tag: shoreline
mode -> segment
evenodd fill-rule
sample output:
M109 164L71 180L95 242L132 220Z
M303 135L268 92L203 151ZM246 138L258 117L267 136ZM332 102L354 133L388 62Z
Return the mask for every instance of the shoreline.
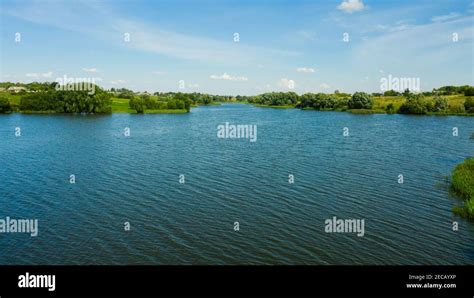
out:
M391 115L395 114L413 116L459 116L470 117L474 116L474 113L459 113L437 112L429 112L425 114L413 114L389 113L383 110L357 109L331 109L301 108L289 105L282 105L280 106L257 104L247 102L232 101L234 102L214 102L210 104L199 104L191 107L193 108L204 107L219 106L227 104L240 104L251 105L258 108L271 109L292 109L304 111L329 112L343 112L358 115L369 115L380 114ZM108 113L91 113L87 114L77 113L64 113L53 111L13 111L6 113L0 113L0 115L22 114L27 115L99 115L122 114L140 114L131 109L126 110L124 109L112 109L112 112ZM158 110L145 110L143 114L185 114L190 113L184 109L160 109Z

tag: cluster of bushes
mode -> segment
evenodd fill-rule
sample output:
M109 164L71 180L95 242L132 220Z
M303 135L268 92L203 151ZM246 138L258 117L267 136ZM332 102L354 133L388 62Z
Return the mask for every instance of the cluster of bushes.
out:
M366 93L362 92L357 92L352 95L352 96L350 100L348 101L348 105L349 109L371 109L373 106L374 101L373 100L372 96Z
M182 96L177 96L167 101L163 101L155 99L148 95L142 95L137 97L133 97L129 102L130 108L136 110L137 113L143 113L147 110L173 110L177 109L181 110L184 109L188 112L190 111L192 102L191 100Z
M466 96L474 96L474 87L472 86L467 85L463 86L444 86L437 89L433 89L433 93L441 95L450 95L463 94Z
M311 108L319 110L329 109L333 109L342 108L347 105L348 99L344 97L340 98L335 96L322 93L316 93L318 94L310 93L306 93L301 96L301 100L298 107L303 108Z
M30 93L21 97L19 107L20 111L29 112L37 112L42 111L64 113L111 113L111 94L104 92L100 87L96 86L93 95L88 91L61 91L51 90L44 92Z
M328 109L332 110L357 109L371 109L374 102L372 96L366 93L362 92L356 92L350 97L333 95L321 93L313 94L315 93L307 93L301 96L301 100L298 107L303 108L311 108L319 110L323 110Z
M269 92L271 93L266 93L259 95L245 98L250 103L265 105L274 106L292 105L296 105L300 98L299 95L294 92Z
M177 100L184 100L188 99L191 100L192 104L197 105L207 105L211 104L215 102L226 102L233 101L235 98L231 96L213 95L201 93L185 93L177 92L179 93L171 92L155 92L154 95L160 98L165 101L176 99Z
M464 200L464 205L454 207L453 210L455 213L467 218L474 220L474 158L471 157L466 159L463 163L457 165L453 172L451 188L460 197Z
M455 95L474 96L474 86L465 85L463 86L444 86L437 89L436 88L431 91L422 92L423 96L446 95ZM372 96L398 96L405 95L405 97L408 93L406 89L403 93L393 90L388 90L383 93L373 93Z
M474 113L474 99L471 97L467 97L463 105L454 107L449 107L448 100L438 95L437 95L431 100L424 97L423 94L410 94L406 97L406 101L399 107L398 113L405 114L420 114L418 115L426 114L430 112L435 112L440 113L444 112L461 113Z
M398 113L405 114L426 114L429 110L431 106L431 103L427 100L425 99L423 95L419 94L410 94L406 99L406 100L400 107L398 111Z
M1 97L0 98L0 113L10 113L12 111L12 107L8 99L9 98Z
M469 97L465 99L464 105L465 111L468 113L474 113L474 97Z

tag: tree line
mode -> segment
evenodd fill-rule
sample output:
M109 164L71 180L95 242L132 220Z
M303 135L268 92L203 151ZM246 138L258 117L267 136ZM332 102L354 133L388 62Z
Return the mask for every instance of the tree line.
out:
M192 100L184 94L178 93L173 96L173 97L166 100L162 98L155 99L148 95L133 96L129 101L129 107L134 110L138 113L143 113L147 110L173 110L177 109L181 110L184 109L188 112L190 112Z
M112 105L111 94L105 91L98 86L94 85L95 89L93 93L87 90L83 91L78 90L79 88L73 89L76 91L65 91L69 89L65 88L62 90L56 90L56 88L41 92L29 93L22 95L19 102L18 109L23 112L45 112L68 113L112 113L111 103ZM13 108L7 97L0 97L0 112L3 108L3 113L10 112Z
M205 105L217 102L225 102L234 101L271 106L292 106L303 109L330 110L370 110L374 108L374 97L393 96L402 96L406 99L398 108L392 103L387 104L382 108L388 113L417 114L426 114L431 112L474 113L474 87L468 86L446 86L433 90L433 92L411 93L408 89L401 93L391 90L387 91L383 94L375 93L356 92L352 94L342 93L336 90L334 94L318 93L308 93L300 95L294 92L270 92L254 96L239 96L213 95L202 93L156 92L153 97L149 94L139 94L125 88L105 90L95 85L95 91L92 95L87 91L61 91L63 90L72 90L67 88L58 89L58 83L31 83L27 84L3 82L0 86L7 86L11 84L18 86L25 86L31 90L35 89L35 92L22 93L18 107L12 105L5 93L0 93L0 113L7 113L15 109L22 111L39 111L65 113L112 113L112 96L129 99L129 107L139 113L143 113L147 110L183 109L189 112L192 105ZM466 98L462 106L458 107L454 110L449 106L448 101L443 95L464 94Z

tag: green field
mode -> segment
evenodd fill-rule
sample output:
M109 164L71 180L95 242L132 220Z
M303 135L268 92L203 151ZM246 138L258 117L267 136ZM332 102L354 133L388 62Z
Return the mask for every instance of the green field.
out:
M334 109L320 109L320 111L339 111L348 112L356 114L383 114L387 113L387 108L391 103L396 112L406 100L404 96L374 96L373 99L374 103L372 109L340 109L342 108ZM447 95L442 97L447 99L448 103L448 107L446 111L440 112L427 112L426 115L447 115L470 116L474 116L474 114L465 112L464 107L464 103L467 97L461 94L457 95ZM257 107L272 108L296 108L296 105L276 105L252 104ZM425 96L426 101L433 101L433 96ZM312 107L305 107L304 110L314 110Z
M442 97L448 100L448 112L438 113L427 113L434 115L440 114L463 115L469 115L463 111L463 106L466 96L462 95L447 95ZM405 102L405 98L402 96L382 96L378 97L374 97L374 105L372 110L381 111L383 114L389 104L393 104L393 105L397 111L404 102ZM426 96L425 98L428 100L433 100L433 96Z

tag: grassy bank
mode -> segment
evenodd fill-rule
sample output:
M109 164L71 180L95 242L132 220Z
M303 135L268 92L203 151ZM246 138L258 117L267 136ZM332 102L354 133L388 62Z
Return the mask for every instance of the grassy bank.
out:
M114 97L113 99L112 97L112 113L124 113L137 114L136 110L130 108L129 103L129 99L125 99L119 98ZM146 114L183 114L188 112L184 109L148 109L143 112Z
M397 113L403 105L407 101L406 97L400 95L398 96L372 96L373 103L370 108L352 109L345 106L343 107L337 106L330 108L299 107L299 102L292 105L281 105L259 104L253 103L253 106L265 108L300 108L304 110L332 111L345 112L349 112L355 114L390 114ZM443 110L437 111L426 111L420 114L424 115L447 116L474 116L474 113L466 111L464 107L464 103L470 97L460 94L455 95L447 95L442 97L446 100L446 105ZM428 104L434 105L435 101L435 96L425 96L423 100Z
M453 171L451 187L454 193L458 196L464 200L464 204L460 206L455 206L452 211L460 216L474 220L474 156L466 159L463 163L457 165Z

